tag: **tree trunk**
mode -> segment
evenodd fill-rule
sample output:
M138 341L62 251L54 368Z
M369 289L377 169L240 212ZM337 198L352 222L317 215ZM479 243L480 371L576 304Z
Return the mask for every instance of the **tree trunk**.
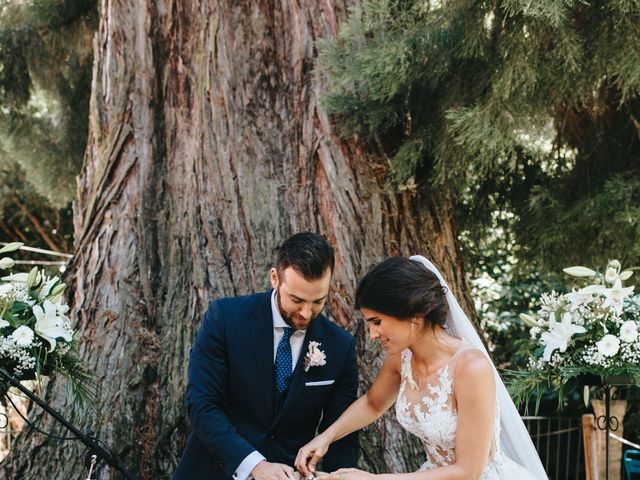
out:
M348 7L347 2L326 0L181 2L165 0L102 1L100 25L96 40L88 148L75 207L76 253L70 275L72 311L81 337L82 356L95 372L102 388L97 415L74 411L62 380L48 383L46 398L84 429L92 429L120 455L123 461L140 479L169 479L181 454L188 430L184 401L189 350L208 303L216 298L266 289L276 247L292 233L307 229L325 233L336 247L337 261L329 302L332 318L357 336L362 390L370 385L381 362L381 348L368 340L363 320L352 311L355 284L370 266L388 255L422 253L432 257L471 309L449 199L435 191L424 195L396 194L385 188L386 159L337 138L329 117L318 107L323 85L313 73L316 39L335 35ZM25 431L2 470L8 479L83 478L83 448L76 443L64 444ZM374 471L402 471L415 468L423 459L419 445L402 432L389 413L363 434L361 466ZM31 417L44 428L61 433L52 420L34 411ZM102 467L98 478L121 478L110 469Z

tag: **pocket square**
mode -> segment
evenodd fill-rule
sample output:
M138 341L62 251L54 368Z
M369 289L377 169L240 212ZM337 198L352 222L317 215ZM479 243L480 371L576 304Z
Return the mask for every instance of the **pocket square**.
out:
M323 380L325 381L321 381L307 382L306 381L305 386L311 386L309 387L316 386L323 386L330 385L336 382L334 381L336 380Z

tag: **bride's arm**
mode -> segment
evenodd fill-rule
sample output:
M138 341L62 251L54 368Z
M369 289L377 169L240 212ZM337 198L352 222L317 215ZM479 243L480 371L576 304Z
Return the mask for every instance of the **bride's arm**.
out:
M455 468L461 473L450 478L479 479L489 458L494 432L494 423L496 411L496 386L493 368L483 353L477 350L469 350L461 354L454 375L454 388L457 404L457 426L455 446ZM433 477L434 480L441 477Z
M493 434L493 425L495 414L495 378L490 364L481 352L473 350L463 353L458 361L453 382L458 411L455 447L455 464L419 472L400 474L386 474L376 475L355 469L341 469L326 477L320 477L324 480L368 480L374 477L378 480L472 480L480 478L489 457Z
M366 426L373 422L392 406L397 397L400 384L400 354L388 354L385 359L378 375L367 393L358 398L332 425L306 445L299 450L295 463L296 468L306 476L315 471L315 465L325 454L330 444L344 437L349 434Z

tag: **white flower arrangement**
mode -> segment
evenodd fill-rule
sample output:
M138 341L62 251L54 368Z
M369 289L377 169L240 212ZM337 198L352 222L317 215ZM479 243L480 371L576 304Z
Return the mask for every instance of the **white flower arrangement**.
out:
M66 315L70 308L61 300L66 286L58 277L48 278L44 271L35 267L28 273L14 273L0 278L0 367L23 380L35 379L40 375L48 375L59 373L67 377L75 397L81 403L92 398L93 382L91 376L83 367L78 357L77 348L70 320ZM16 242L5 245L0 250L0 254L14 252L24 244ZM10 257L0 258L0 269L7 270L15 267L15 263Z
M304 369L306 373L311 367L324 366L326 363L326 356L324 352L319 348L322 343L311 341L308 348L304 361Z
M581 266L567 268L563 271L587 284L563 294L552 292L541 296L539 310L534 314L524 314L520 317L530 329L530 338L523 341L523 352L529 359L527 371L513 372L511 391L517 403L524 403L535 393L539 399L547 385L559 391L561 400L563 390L568 383L576 383L579 378L586 375L595 376L603 383L607 377L621 375L630 377L631 382L640 385L640 296L633 296L635 286L624 287L622 283L633 276L633 269L622 270L619 260L610 260L603 273Z

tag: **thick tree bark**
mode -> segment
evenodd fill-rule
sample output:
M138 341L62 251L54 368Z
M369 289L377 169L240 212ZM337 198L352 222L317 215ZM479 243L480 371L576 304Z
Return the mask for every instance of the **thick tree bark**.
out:
M381 349L367 339L364 323L352 308L356 282L371 265L388 255L422 253L431 256L442 268L456 292L469 302L449 199L434 192L418 196L390 193L385 186L385 157L366 152L354 142L341 142L318 103L323 87L313 73L315 40L334 35L347 12L347 2L326 0L254 1L102 1L100 26L96 41L89 142L76 205L76 253L71 276L73 313L80 334L82 354L100 380L101 398L97 414L79 414L72 406L61 380L49 383L46 397L83 427L97 432L141 479L169 478L179 458L189 428L183 403L189 350L207 304L215 298L265 289L276 246L293 232L309 229L326 234L336 247L337 263L329 303L333 319L357 335L363 389L370 385L381 362ZM82 448L25 432L3 468L6 478L81 478ZM401 471L417 467L423 456L417 443L402 432L388 414L363 435L362 466L375 471ZM60 432L51 420L34 411L33 418L47 429ZM105 467L98 478L120 478Z

